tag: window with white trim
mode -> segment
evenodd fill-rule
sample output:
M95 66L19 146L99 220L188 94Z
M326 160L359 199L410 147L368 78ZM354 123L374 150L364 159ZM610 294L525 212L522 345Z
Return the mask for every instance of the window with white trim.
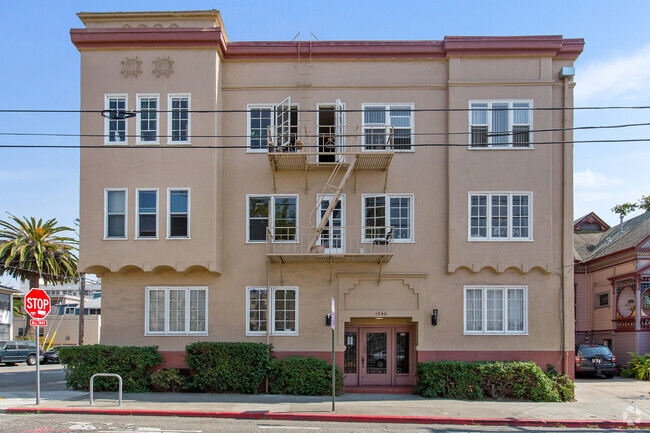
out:
M145 335L190 335L194 334L207 335L208 299L208 287L146 287L146 308Z
M143 95L137 94L137 101L138 110L137 117L137 144L155 144L159 143L158 138L159 134L158 130L159 126L159 116L158 112L159 108L159 99L158 95Z
M247 132L248 150L252 151L267 152L268 141L271 137L268 136L269 131L273 134L278 132L275 129L278 115L282 107L272 104L249 104L247 107L248 113ZM295 145L298 133L298 104L291 104L288 110L289 131L289 145L285 151L296 151Z
M127 95L105 95L105 109L110 111L110 115L105 118L105 139L107 143L126 143L127 121L126 115L127 105Z
M267 227L271 227L274 242L296 242L298 228L297 224L298 206L298 195L249 195L247 198L247 242L266 242Z
M271 304L267 306L268 295L266 287L247 287L247 324L246 335L266 335L268 323L267 316L267 310L270 310L271 324L270 335L298 335L298 313L299 309L298 296L298 287L271 287Z
M413 104L362 104L363 114L362 120L363 140L364 150L386 150L392 143L392 148L397 151L412 151L413 119Z
M464 286L464 334L527 334L527 286Z
M136 225L136 238L158 238L158 189L136 189L136 206L137 210Z
M367 242L377 239L384 239L392 228L392 242L412 242L414 238L413 235L413 194L406 195L388 194L371 195L365 194L362 197L363 233L363 241Z
M532 214L532 193L496 192L487 193L469 192L469 218L468 225L469 229L468 240L473 241L483 241L487 240L494 241L525 241L533 239Z
M107 239L127 239L127 224L126 220L127 210L127 189L105 189L105 230L104 237Z
M168 94L168 105L169 109L168 116L168 144L190 144L190 125L191 127L190 111L191 99L189 94Z
M532 101L520 100L512 101L469 101L470 148L528 148L532 147L531 131L532 127Z
M168 238L190 238L190 189L168 189Z

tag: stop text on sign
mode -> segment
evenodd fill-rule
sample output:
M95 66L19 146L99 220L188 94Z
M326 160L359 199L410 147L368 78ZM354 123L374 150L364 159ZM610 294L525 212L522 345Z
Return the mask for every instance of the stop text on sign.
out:
M46 314L46 311L49 311L50 301L49 299L45 299L37 298L39 299L31 298L26 299L26 309L30 310L34 310L38 312L38 314Z

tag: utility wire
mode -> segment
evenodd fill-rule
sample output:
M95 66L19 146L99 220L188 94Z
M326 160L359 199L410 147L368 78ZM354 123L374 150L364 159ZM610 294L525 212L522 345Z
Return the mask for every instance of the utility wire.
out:
M408 108L397 103L388 105L389 107L405 107L393 109L390 111L413 112L456 112L479 111L554 111L577 110L641 110L650 109L650 106L596 106L562 107L531 107L527 108L515 107L507 107L495 109L483 108ZM181 111L187 113L247 113L261 109L259 107L250 109L208 110L109 110L121 113L130 114L157 112L162 113L168 113ZM0 109L0 113L91 113L100 114L108 110L84 110L62 109ZM338 112L368 112L369 110L363 108L359 109L330 109L327 111ZM322 111L318 109L291 109L290 112L315 113ZM386 106L386 104L377 104L377 106Z
M650 126L650 123L635 123L610 125L580 126L568 128L533 129L525 132L529 133L556 132L583 130L616 129L634 127ZM87 134L65 133L42 133L20 132L0 132L0 136L36 136L59 137L98 137L105 138L110 136L107 134ZM441 136L460 135L467 136L473 134L470 130L460 132L413 132L409 135L416 136ZM258 138L260 137L249 135L191 135L187 138ZM487 133L487 136L493 137L502 136L513 136L521 133L511 131L505 131L496 133ZM318 138L330 135L326 134L299 134L291 133L291 135L296 135L301 138ZM367 134L360 133L358 134L332 134L337 137L348 138L355 138L367 136ZM133 138L139 137L139 134L125 134L124 137ZM171 135L156 135L155 138L167 138L172 137ZM300 128L296 126L291 128Z
M20 144L0 144L0 148L28 148L39 149L43 148L64 149L176 149L252 149L247 145L163 145L157 144L149 145L145 144L129 145L125 143L121 145L112 145L108 144L94 145L50 145L36 144L32 145ZM365 147L364 151L370 152L392 150L387 148L392 147L397 151L408 151L413 147L467 147L477 149L497 148L508 149L532 149L533 147L524 146L520 147L510 147L508 143L501 143L506 145L501 147L499 143L479 145L473 145L466 143L418 143L407 145L384 145L376 144L361 146L363 145L339 145L338 148L357 148ZM589 143L621 143L650 142L650 138L636 138L634 139L610 139L588 140L531 142L532 145L582 144ZM324 146L316 145L303 145L302 148L319 148ZM251 148L257 150L261 153L267 151L267 147ZM286 152L289 153L301 153L299 152ZM276 152L281 155L284 152ZM272 154L275 152L268 152Z

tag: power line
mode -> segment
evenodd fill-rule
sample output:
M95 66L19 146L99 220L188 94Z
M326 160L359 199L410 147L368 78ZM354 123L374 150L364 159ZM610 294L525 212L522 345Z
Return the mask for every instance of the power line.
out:
M148 149L234 149L252 149L247 145L148 145L144 144L132 145L125 144L119 145L111 145L107 144L97 145L50 145L36 144L32 145L20 144L0 144L0 148L25 148L40 149L44 148L61 149ZM380 145L376 144L361 146L363 145L340 145L335 147L344 149L349 148L358 148L365 147L365 151L383 151L390 147L397 151L407 151L414 147L468 147L477 149L494 148L528 149L533 148L528 146L517 147L499 146L500 143L479 145L473 145L466 143L416 143L409 145ZM621 143L650 142L650 138L632 138L630 139L609 139L587 140L559 141L532 142L531 145L587 144L585 143ZM302 148L319 148L324 147L319 145L302 145ZM265 147L255 148L263 152L268 149ZM287 152L290 153L300 153L298 152Z
M529 107L525 108L517 107L505 107L496 109L482 108L412 108L408 108L397 103L393 104L389 104L389 107L400 107L390 111L415 112L456 112L479 111L551 111L582 110L641 110L650 109L650 106L589 106L567 107ZM100 114L107 110L84 110L62 109L0 109L0 113L73 113ZM260 109L260 107L248 109L208 110L182 110L182 112L191 113L201 113L205 114L214 113L247 113ZM165 113L177 112L180 110L110 110L127 114L148 113L152 112ZM329 109L328 111L349 113L360 112L367 112L367 109L362 108L360 109ZM318 109L291 109L290 112L317 113L323 110ZM379 106L386 106L386 104L376 104ZM368 106L372 106L371 102ZM271 103L268 108L271 108Z
M568 128L559 128L533 129L525 132L530 133L555 132L583 130L615 129L635 127L650 126L650 123L636 123L609 125L598 125L580 126ZM109 134L87 134L65 133L42 133L20 132L0 132L0 136L32 136L63 137L77 137L104 138L109 137ZM409 135L416 136L438 136L461 135L467 136L473 133L470 131L462 131L460 132L413 132ZM251 135L191 135L187 138L258 138ZM491 137L504 136L513 136L520 133L512 131L504 131L502 132L486 134ZM368 136L366 134L335 134L336 137L347 138L355 138ZM301 138L320 138L328 134L297 134ZM123 136L129 138L138 138L139 134L124 134ZM171 135L156 135L155 138L167 138L172 137ZM297 125L291 128L299 128ZM294 132L290 135L296 135Z

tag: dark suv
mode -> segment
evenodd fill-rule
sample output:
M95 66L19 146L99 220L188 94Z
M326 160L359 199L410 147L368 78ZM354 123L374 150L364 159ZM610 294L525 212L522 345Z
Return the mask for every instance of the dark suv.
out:
M3 363L7 365L14 365L19 362L25 362L29 365L35 365L36 361L36 343L29 341L0 341L0 363ZM41 354L40 360L43 359Z
M608 378L612 378L616 372L616 358L607 346L594 344L581 344L576 346L575 367L576 374L585 373L599 375L603 375Z

